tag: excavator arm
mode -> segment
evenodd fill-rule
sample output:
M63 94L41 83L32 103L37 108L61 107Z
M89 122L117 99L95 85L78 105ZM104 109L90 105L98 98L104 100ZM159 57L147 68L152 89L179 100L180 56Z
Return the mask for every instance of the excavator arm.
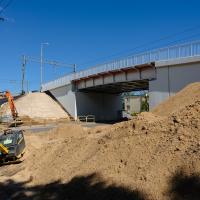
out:
M18 113L15 106L14 101L14 99L10 92L11 91L6 91L5 94L6 98L7 97L11 112L14 120L18 117Z
M18 113L14 103L14 99L10 92L11 91L4 91L0 93L7 98L8 102L11 112L12 116L14 120L18 117Z

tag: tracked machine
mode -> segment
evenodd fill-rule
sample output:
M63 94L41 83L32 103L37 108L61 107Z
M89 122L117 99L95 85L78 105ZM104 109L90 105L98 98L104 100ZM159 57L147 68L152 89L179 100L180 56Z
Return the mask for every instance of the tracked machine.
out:
M22 160L19 160L22 158L25 152L25 142L23 132L22 130L16 130L6 129L0 136L0 165L8 163L14 163Z

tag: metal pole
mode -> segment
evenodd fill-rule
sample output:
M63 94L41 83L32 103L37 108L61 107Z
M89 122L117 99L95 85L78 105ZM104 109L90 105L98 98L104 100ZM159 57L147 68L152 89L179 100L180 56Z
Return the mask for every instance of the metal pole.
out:
M40 90L42 90L43 76L43 43L41 43L41 50L40 54L41 52L40 63Z
M73 67L73 71L75 74L76 70L76 64L74 64Z
M21 93L24 94L25 93L24 86L25 72L26 58L24 54L22 57L22 81L21 85L22 83L21 87L22 87Z
M44 64L43 59L43 46L45 45L49 45L49 43L45 42L47 43L41 43L41 49L39 50L41 50L40 54L41 52L40 63L40 92L42 90L43 78L43 62Z
M29 93L29 81L27 79L27 93Z

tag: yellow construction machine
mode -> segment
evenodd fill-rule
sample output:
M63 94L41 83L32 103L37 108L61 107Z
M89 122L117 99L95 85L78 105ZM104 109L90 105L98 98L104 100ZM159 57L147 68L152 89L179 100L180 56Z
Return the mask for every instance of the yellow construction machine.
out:
M20 160L23 156L25 152L25 142L23 132L22 130L15 130L7 129L9 130L5 130L0 136L0 165L7 163L15 162L20 161Z

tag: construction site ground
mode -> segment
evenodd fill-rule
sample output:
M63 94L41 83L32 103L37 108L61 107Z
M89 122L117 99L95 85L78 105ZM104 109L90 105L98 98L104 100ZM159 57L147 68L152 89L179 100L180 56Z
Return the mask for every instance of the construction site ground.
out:
M74 123L59 123L54 126L47 125L47 130L41 130L35 132L31 129L25 131L26 152L21 163L3 166L0 169L0 198L5 200L12 199L20 199L41 200L45 199L88 200L200 200L200 91L200 83L195 83L188 86L176 95L157 107L150 113L145 112L140 114L129 121L107 126L103 124L99 126L94 125L90 126Z
M54 129L59 127L63 125L63 124L68 125L75 126L79 125L86 128L104 127L108 127L112 125L111 124L103 123L98 123L92 122L88 123L80 122L67 121L63 122L58 122L41 124L29 125L22 125L17 127L11 128L14 130L24 130L25 132L38 133L43 132L47 132Z

